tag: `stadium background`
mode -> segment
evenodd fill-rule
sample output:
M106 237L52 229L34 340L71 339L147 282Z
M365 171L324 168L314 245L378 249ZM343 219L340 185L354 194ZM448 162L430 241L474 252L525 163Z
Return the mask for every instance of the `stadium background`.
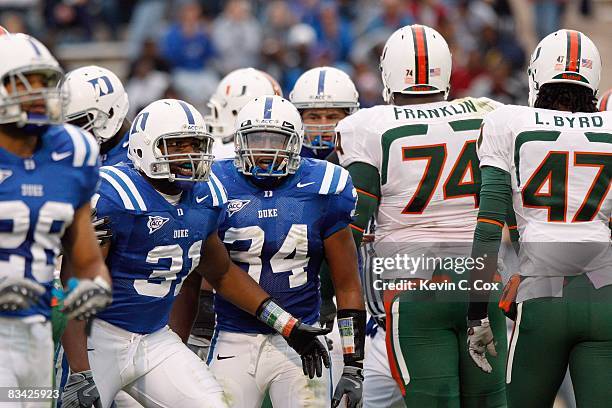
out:
M504 103L527 104L526 65L531 51L543 36L561 27L577 29L590 36L599 48L604 62L600 92L612 87L612 66L605 63L612 58L609 25L612 21L612 0L252 0L196 0L0 0L0 24L12 32L29 33L44 42L58 58L66 71L88 64L97 64L113 70L123 80L131 101L130 118L148 103L165 96L191 101L203 113L207 113L206 102L223 76L236 68L251 66L265 70L278 80L287 97L298 75L315 66L332 65L348 72L359 90L361 107L382 103L378 61L384 42L395 29L407 24L420 23L434 27L446 37L454 56L450 98L469 96L487 96ZM573 407L571 387L564 383L555 407Z
M526 63L533 48L541 37L561 27L579 29L592 38L601 51L604 64L601 91L612 87L611 67L604 63L612 58L608 25L612 20L612 2L608 0L273 0L202 0L198 1L176 0L0 0L0 24L12 32L27 32L45 42L67 70L91 63L102 65L116 72L124 82L131 100L130 118L149 102L164 96L189 100L206 114L206 102L221 77L236 68L251 66L265 70L280 81L286 97L298 76L308 68L323 65L337 66L349 73L358 87L361 105L365 107L382 102L378 61L383 44L392 31L406 24L421 23L434 27L445 36L454 55L450 97L487 96L504 103L525 104L527 99Z

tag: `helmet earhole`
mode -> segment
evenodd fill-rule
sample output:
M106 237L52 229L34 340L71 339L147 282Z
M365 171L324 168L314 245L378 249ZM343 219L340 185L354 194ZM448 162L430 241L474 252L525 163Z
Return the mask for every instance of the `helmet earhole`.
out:
M112 118L114 114L114 111L112 107L111 107L109 111L109 116L107 117Z
M136 149L136 154L137 152L138 157L142 158L143 156L142 150L140 149Z

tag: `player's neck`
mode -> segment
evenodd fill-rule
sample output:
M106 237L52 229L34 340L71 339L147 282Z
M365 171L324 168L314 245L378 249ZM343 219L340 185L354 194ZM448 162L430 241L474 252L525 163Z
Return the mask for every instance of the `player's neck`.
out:
M9 152L19 157L26 158L31 157L37 149L39 138L36 134L25 134L12 125L2 125L0 128L0 147Z
M166 195L173 196L180 194L183 190L180 189L176 184L169 181L165 179L154 179L142 174L145 179L152 185L155 190Z
M105 154L120 143L122 141L123 137L127 131L129 131L130 126L131 126L128 120L124 119L122 126L119 130L112 138L105 142L101 144L100 149L100 154Z
M398 106L411 105L418 105L423 104L443 102L445 99L442 93L430 95L417 96L398 94L397 93L392 96L391 104Z

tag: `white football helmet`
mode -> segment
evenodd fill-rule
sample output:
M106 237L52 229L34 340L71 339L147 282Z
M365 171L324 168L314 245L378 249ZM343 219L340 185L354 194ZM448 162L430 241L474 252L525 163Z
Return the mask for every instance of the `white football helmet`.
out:
M296 172L300 163L300 154L304 133L301 117L295 106L285 99L276 95L257 97L251 101L239 112L236 123L236 153L235 166L244 174L258 177L263 176L282 177ZM265 155L267 169L260 167L257 163L257 159Z
M135 167L151 178L160 179L167 179L172 182L179 181L206 181L209 175L213 159L212 151L213 137L206 132L206 125L200 113L191 105L181 100L169 99L163 99L154 102L145 107L135 118L130 129L128 155ZM200 142L197 153L186 153L168 154L167 142L181 138L195 138ZM191 172L190 176L171 172L170 163L178 163Z
M277 81L268 74L262 71L252 68L243 68L231 72L221 80L215 92L212 96L207 104L210 110L209 114L204 118L209 126L209 131L214 137L221 138L225 144L232 139L234 134L236 118L239 112L248 102L257 97L267 95L277 95L282 96L282 91Z
M551 83L569 83L588 87L596 94L599 86L601 71L601 58L598 50L590 38L578 31L562 29L546 36L537 46L531 57L528 70L529 82L529 106L534 106L540 89L543 85Z
M15 123L20 126L27 124L58 124L63 122L63 109L67 101L67 97L57 86L63 76L63 72L57 61L43 44L31 36L24 34L9 34L0 36L0 124ZM45 112L28 112L22 109L22 104L40 100L45 100ZM44 87L34 90L25 75L29 74L43 74L46 83ZM18 92L12 92L18 83L24 84L26 90Z
M602 94L600 98L599 97L598 107L599 111L612 111L612 102L610 102L610 100L612 96L612 89L609 89L609 90Z
M348 114L354 113L359 107L359 95L354 84L351 79L345 72L333 67L317 67L307 71L298 78L289 96L290 100L300 112L307 109L332 108L339 108L346 109ZM333 148L335 144L335 124L304 124L305 135L304 146L313 150L317 150ZM333 135L333 140L324 143L321 139L321 134L328 134Z
M119 78L112 72L105 68L92 65L76 69L67 73L62 83L62 89L71 96L65 114L66 121L93 133L100 144L112 138L120 129L129 108L128 96Z
M450 78L452 66L451 53L447 43L440 33L430 27L415 24L398 29L390 36L385 45L380 61L380 66L383 85L383 99L389 104L392 93L397 93L413 95L434 94L443 92L446 99L450 88Z

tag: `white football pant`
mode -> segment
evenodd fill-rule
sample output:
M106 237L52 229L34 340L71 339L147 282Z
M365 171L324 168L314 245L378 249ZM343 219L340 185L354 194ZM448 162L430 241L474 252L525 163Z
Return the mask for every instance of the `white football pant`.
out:
M103 408L109 408L118 392L122 389L145 407L190 408L188 407L209 408L226 407L223 391L204 362L188 349L178 336L166 326L154 333L143 335L129 332L99 319L93 321L91 336L88 339L88 355L95 382L99 391Z
M323 377L311 379L304 375L300 356L289 346L280 334L251 334L216 331L211 343L208 359L209 366L224 390L228 405L234 408L260 408L267 389L274 407L291 408L329 408L331 401L330 372L323 365ZM320 336L320 341L326 344L324 338Z
M405 407L402 394L396 382L393 378L391 374L385 340L386 334L384 328L378 327L374 337L366 336L366 350L364 362L363 406L369 408L401 408Z
M53 360L53 345L51 324L49 321L41 322L40 320L28 322L18 318L6 318L0 317L0 387L9 387L14 390L29 388L44 388L49 391L52 386ZM47 408L51 405L52 400L44 400L28 402L0 402L0 408ZM8 394L1 396L6 399Z

